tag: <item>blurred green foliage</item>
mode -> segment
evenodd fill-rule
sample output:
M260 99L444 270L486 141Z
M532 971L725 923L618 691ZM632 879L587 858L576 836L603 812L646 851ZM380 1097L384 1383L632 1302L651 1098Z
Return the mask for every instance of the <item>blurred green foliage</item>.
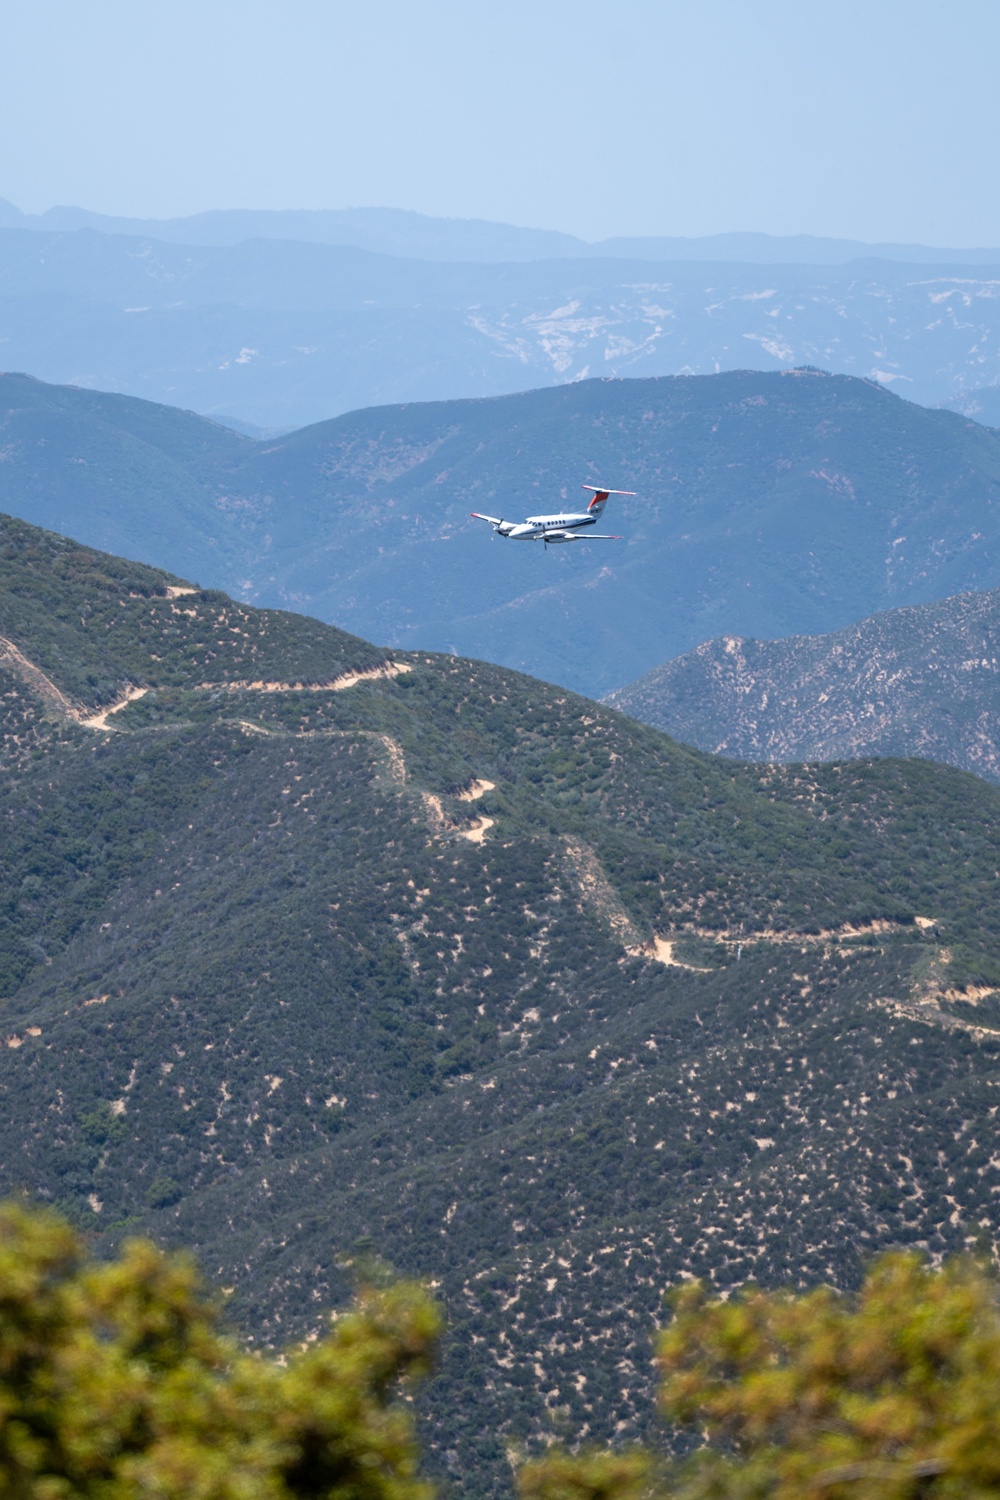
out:
M221 1330L219 1301L207 1294L190 1257L132 1239L111 1262L90 1260L74 1230L54 1214L10 1202L0 1207L0 1493L32 1500L124 1500L146 1495L207 1500L430 1500L432 1487L421 1475L412 1410L401 1397L428 1370L441 1334L440 1314L425 1290L377 1272L320 1339L275 1358L247 1354ZM767 1292L752 1286L724 1299L696 1280L672 1292L673 1317L657 1341L661 1407L670 1421L693 1430L700 1444L687 1458L670 1462L643 1448L559 1447L524 1463L515 1454L519 1500L640 1500L664 1494L683 1500L968 1500L1000 1494L1000 1306L995 1278L982 1262L960 1256L935 1269L922 1257L897 1251L875 1261L856 1295L830 1289Z
M693 1430L703 1446L655 1477L651 1454L555 1450L520 1470L521 1500L635 1500L646 1491L689 1500L968 1500L1000 1494L1000 1300L993 1269L967 1256L948 1260L938 1269L916 1254L895 1252L876 1260L855 1296L824 1287L805 1292L767 1292L751 1286L727 1299L712 1295L704 1282L687 1283L672 1293L673 1319L658 1341L661 1407L670 1420Z
M70 1227L56 1216L10 1203L0 1208L0 1494L31 1500L89 1497L112 1500L149 1496L186 1500L427 1500L432 1489L419 1475L412 1415L399 1394L427 1369L440 1331L440 1317L430 1298L414 1283L363 1288L322 1339L279 1359L249 1356L219 1331L218 1306L202 1287L192 1261L182 1254L162 1255L149 1241L131 1240L110 1264L90 1261Z

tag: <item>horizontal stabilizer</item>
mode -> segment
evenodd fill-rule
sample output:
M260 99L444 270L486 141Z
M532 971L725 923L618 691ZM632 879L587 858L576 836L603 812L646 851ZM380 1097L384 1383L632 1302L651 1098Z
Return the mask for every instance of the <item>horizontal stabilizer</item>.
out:
M582 484L581 487L596 494L600 494L609 495L613 494L630 496L634 496L637 492L631 492L592 486L587 484Z

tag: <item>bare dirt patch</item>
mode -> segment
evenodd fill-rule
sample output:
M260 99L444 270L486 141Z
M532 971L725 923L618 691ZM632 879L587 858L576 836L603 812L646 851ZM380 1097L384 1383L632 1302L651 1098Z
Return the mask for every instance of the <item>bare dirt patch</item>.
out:
M108 718L119 712L131 703L140 699L150 690L146 687L129 686L121 696L110 705L94 714L84 717L78 714L74 715L83 727L93 729L108 729Z
M629 956L641 958L651 958L664 965L703 973L712 971L704 967L689 963L679 959L675 955L676 940L655 936L649 942L627 950Z
M454 822L447 815L440 795L422 790L419 794L423 803L427 822L434 836L457 836L477 844L482 844L488 830L494 825L495 819L482 816L470 822Z
M495 783L485 779L474 779L470 785L457 793L457 800L472 802L479 799L487 792L495 789Z
M480 844L484 841L487 832L494 824L495 820L484 816L479 818L473 823L456 828L456 832L462 837L473 843Z

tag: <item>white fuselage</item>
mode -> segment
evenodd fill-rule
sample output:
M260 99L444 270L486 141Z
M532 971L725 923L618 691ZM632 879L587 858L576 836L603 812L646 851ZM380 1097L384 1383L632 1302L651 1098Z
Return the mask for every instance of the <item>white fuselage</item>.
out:
M597 515L585 513L528 517L523 523L513 523L503 522L496 528L499 534L516 540L563 540L561 533L569 533L596 525Z

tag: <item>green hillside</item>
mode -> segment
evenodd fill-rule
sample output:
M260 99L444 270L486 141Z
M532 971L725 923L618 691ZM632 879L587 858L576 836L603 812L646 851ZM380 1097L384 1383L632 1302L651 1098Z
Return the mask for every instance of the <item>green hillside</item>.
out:
M960 591L1000 587L1000 434L958 415L914 406L867 381L806 371L765 374L745 371L704 377L590 381L500 398L372 408L257 444L188 414L134 400L50 387L19 376L0 377L0 506L9 512L263 604L300 609L397 648L445 650L485 658L597 696L720 634L769 639L839 629L878 610L926 603ZM608 505L606 529L623 535L622 543L532 548L495 538L469 511L517 517L579 505L584 481L637 491Z
M504 1493L511 1445L536 1443L565 1419L602 1441L651 1429L649 1338L664 1286L681 1275L854 1283L869 1252L901 1241L942 1252L1000 1230L994 1120L1000 1083L1000 791L958 770L893 760L814 768L751 768L711 758L609 709L496 666L426 653L387 653L308 619L264 612L7 520L0 537L0 640L3 1083L0 1188L40 1194L109 1245L136 1226L196 1248L246 1338L269 1346L307 1335L350 1285L351 1263L372 1250L435 1283L450 1317L445 1358L424 1402L434 1463L467 1494Z
M701 748L747 760L825 760L872 755L910 755L930 758L1000 780L1000 590L959 595L933 604L888 611L831 635L763 641L726 637L705 643L606 697L610 704Z

